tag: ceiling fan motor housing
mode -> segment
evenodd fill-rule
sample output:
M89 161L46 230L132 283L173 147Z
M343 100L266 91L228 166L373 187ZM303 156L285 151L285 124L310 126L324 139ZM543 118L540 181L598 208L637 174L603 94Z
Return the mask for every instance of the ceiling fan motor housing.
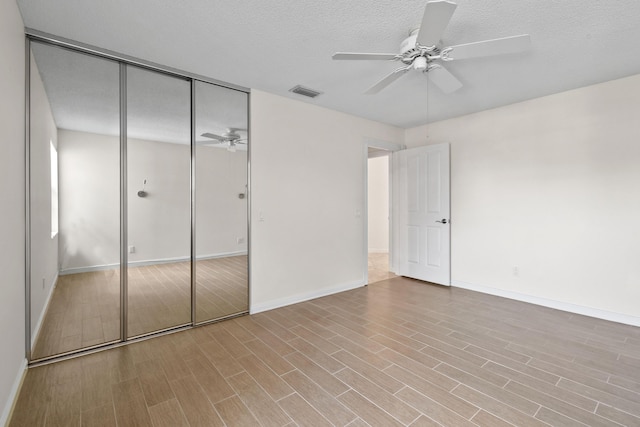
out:
M410 32L408 37L403 40L400 46L400 61L407 65L411 65L415 70L422 71L427 71L430 62L440 57L438 55L440 51L437 46L421 46L417 44L417 40L419 29L415 29Z
M240 139L240 135L233 133L226 133L222 135L224 138L230 141L234 141Z

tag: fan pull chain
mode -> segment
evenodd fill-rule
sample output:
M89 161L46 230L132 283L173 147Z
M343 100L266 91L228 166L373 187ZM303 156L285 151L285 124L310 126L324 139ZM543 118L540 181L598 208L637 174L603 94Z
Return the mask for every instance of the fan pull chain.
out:
M425 143L426 143L429 137L428 129L429 125L429 89L430 83L428 77L426 80L425 78L426 84L426 120L427 118L425 125Z

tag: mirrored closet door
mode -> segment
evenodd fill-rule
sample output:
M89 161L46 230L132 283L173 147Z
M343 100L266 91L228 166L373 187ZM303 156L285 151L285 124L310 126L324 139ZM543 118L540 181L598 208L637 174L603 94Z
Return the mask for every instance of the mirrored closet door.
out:
M30 327L32 359L39 359L120 340L120 221L119 68L117 63L45 44L31 43L29 114L29 163L30 283Z
M31 364L75 353L223 319L248 313L248 197L248 90L227 87L137 60L130 60L77 45L31 34L29 38L27 134L27 257L26 288L27 358Z
M128 284L128 338L191 323L191 282L190 275L191 249L190 244L191 228L191 128L190 81L131 66L127 66L127 150Z
M248 310L248 233L247 221L248 193L247 188L248 140L247 93L201 82L195 82L196 133L195 164L196 176L195 180L196 256L196 323L224 317Z

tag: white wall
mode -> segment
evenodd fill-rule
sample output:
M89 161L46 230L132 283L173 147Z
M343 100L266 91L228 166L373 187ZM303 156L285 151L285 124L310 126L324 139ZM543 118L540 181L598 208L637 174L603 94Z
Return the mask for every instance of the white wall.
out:
M389 251L389 157L387 156L368 158L368 251L382 253Z
M443 142L451 142L452 278L454 285L483 287L492 292L523 295L609 312L640 321L640 261L640 126L637 121L640 108L640 75L516 104L407 130L405 143L410 147Z
M50 143L57 147L57 131L51 109L35 60L31 54L30 121L30 178L31 240L31 335L34 341L39 329L47 303L55 284L58 274L58 245L59 235L51 238L51 207L52 203L51 186L51 160Z
M363 143L367 138L399 143L404 136L401 129L252 89L251 106L252 253L251 268L251 310L254 312L363 284L363 229L362 210L364 199Z
M119 263L119 140L115 137L59 129L61 238L61 269L70 272ZM135 252L128 255L130 262L188 258L190 253L190 147L185 145L130 139L128 143L129 221L129 245L135 246ZM199 147L197 153L197 256L214 256L247 251L246 199L240 200L237 195L245 191L246 175L246 152L238 151L234 153L219 148ZM136 196L146 178L146 198Z
M23 24L18 8L13 0L1 0L0 5L0 75L0 120L2 154L0 158L0 243L0 270L2 274L2 284L0 288L0 336L3 340L0 349L0 426L5 424L25 363L25 350L24 271L25 267L24 256L25 209L24 180L25 171L24 166L24 131L25 45Z

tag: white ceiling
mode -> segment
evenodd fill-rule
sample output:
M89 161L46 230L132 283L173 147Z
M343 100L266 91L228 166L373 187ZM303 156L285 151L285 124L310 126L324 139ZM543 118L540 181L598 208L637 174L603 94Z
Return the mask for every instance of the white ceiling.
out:
M34 29L238 85L282 95L397 126L410 127L626 76L640 73L640 0L485 0L481 1L457 0L458 7L443 37L443 44L449 45L527 33L531 35L533 49L528 53L447 63L448 68L466 86L455 94L445 95L429 85L424 75L411 72L377 95L362 95L367 88L396 67L396 63L378 62L332 61L331 56L335 51L397 52L399 44L411 29L419 25L426 0L373 1L369 0L332 1L300 0L295 1L175 0L170 2L113 0L18 0L26 26ZM324 93L313 101L287 91L298 83Z

